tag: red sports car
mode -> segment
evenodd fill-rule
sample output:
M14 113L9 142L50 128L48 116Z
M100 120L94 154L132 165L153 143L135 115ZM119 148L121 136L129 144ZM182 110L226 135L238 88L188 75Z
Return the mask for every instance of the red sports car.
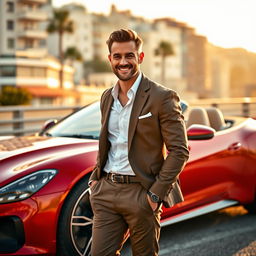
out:
M0 255L55 255L56 251L60 255L90 255L91 231L93 215L89 204L88 178L96 160L100 125L100 118L99 103L97 102L78 111L37 135L11 138L0 140ZM190 153L190 159L180 177L181 187L185 197L185 201L163 211L162 222L163 226L229 206L242 203L249 211L256 212L255 198L256 192L256 119L232 118L224 119L220 111L213 108L204 109L200 108L194 108L189 111L186 119L188 130Z

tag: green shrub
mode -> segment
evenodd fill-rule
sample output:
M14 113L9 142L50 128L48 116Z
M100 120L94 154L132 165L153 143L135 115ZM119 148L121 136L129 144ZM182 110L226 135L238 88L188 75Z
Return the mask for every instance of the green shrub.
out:
M3 86L0 92L0 105L6 106L9 105L25 105L30 104L32 97L32 96L26 89L17 87L9 86Z

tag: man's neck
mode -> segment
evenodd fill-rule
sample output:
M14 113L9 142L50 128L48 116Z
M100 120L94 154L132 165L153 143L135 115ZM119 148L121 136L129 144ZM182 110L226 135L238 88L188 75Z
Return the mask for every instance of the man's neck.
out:
M139 71L135 76L130 79L131 80L125 81L120 80L118 81L119 85L119 89L120 88L119 90L123 93L121 94L127 95L127 93L129 90L131 88L138 77L139 75Z

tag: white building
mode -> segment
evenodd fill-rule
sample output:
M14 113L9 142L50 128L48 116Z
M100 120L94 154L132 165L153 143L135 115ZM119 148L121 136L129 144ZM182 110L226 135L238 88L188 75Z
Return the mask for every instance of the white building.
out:
M185 71L190 66L188 62L194 55L189 60L188 45L192 43L190 37L185 40L184 35L185 31L190 29L184 24L176 21L170 18L164 18L153 21L147 20L141 17L133 16L129 10L119 12L113 4L108 15L88 13L83 6L76 4L69 4L62 7L63 8L69 10L69 17L74 23L74 32L70 34L65 34L63 40L63 45L64 51L69 47L75 46L82 54L84 61L89 61L97 58L103 61L107 61L108 51L106 41L110 33L116 29L125 28L133 29L141 35L144 41L143 51L145 52L145 60L142 65L142 71L151 78L167 87L171 88L183 95L188 95L187 98L196 97L196 95L188 91L189 77ZM165 72L165 80L163 83L161 75L162 72L161 57L156 55L154 51L158 48L160 41L167 41L173 46L174 54L166 57ZM108 73L102 74L95 73L88 76L88 83L104 84L108 86L110 81ZM58 39L57 35L49 35L48 40L48 48L51 54L58 57ZM74 63L75 70L75 83L80 83L86 75L83 73L84 69L81 63ZM197 72L192 69L191 74L197 76ZM194 35L194 33L191 29L191 34ZM49 12L52 13L52 8Z
M85 7L81 5L77 4L67 4L61 8L69 11L69 19L73 21L74 27L74 32L69 34L65 33L63 36L63 53L70 47L76 47L81 54L84 61L92 60L94 55L93 28L93 19L92 14L88 13ZM47 40L47 47L51 55L58 57L59 52L58 45L58 33L49 34ZM78 61L73 61L72 64L75 68L74 81L77 84L81 83L84 77L83 70L83 63ZM47 6L45 7L48 11L50 18L53 16L53 10L52 6Z
M167 57L166 60L165 70L166 76L164 86L171 88L180 92L185 92L187 83L182 74L183 62L183 54L182 49L183 45L182 36L182 31L180 27L168 25L166 21L153 22L140 17L133 16L130 11L118 11L113 4L108 16L99 15L94 17L96 26L94 26L94 34L97 35L98 42L93 50L99 58L105 60L107 59L108 51L106 41L110 33L114 30L122 28L128 28L137 31L144 41L143 50L145 53L145 58L141 67L142 71L152 79L162 84L161 77L161 57L155 55L155 51L161 41L168 41L173 47L174 51L174 55ZM92 76L95 80L96 75ZM101 78L103 82L103 76Z
M58 60L49 56L45 41L47 37L46 31L40 27L40 23L45 22L48 18L47 12L42 11L41 6L45 4L48 0L0 0L0 25L1 29L0 38L0 90L2 86L13 86L24 87L31 92L34 97L38 99L38 103L42 102L53 103L60 100L55 98L63 98L65 93L60 90L57 94L49 88L59 89L59 79L60 65ZM65 66L64 71L64 88L69 89L73 89L73 68ZM60 102L66 102L62 100Z
M41 42L46 39L47 35L45 31L40 30L39 25L40 22L47 20L47 14L40 10L40 6L46 2L46 0L0 0L0 25L1 29L0 42L0 54L4 55L24 57L40 57L45 56L47 52L46 48L41 46Z
M165 80L163 85L167 87L171 88L179 92L184 92L186 89L186 81L182 75L182 32L180 28L168 26L165 22L161 21L155 23L150 30L142 32L141 34L144 41L143 49L145 53L145 60L142 65L142 70L147 74L154 80L160 83L163 83L161 76L162 69L161 60L161 56L156 56L155 51L158 47L161 41L165 41L170 43L173 48L174 54L166 57L165 64Z

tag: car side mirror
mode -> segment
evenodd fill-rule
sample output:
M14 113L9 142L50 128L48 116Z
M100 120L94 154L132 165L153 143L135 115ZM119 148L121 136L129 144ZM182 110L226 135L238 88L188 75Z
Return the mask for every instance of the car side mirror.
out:
M49 129L54 126L57 122L57 120L55 119L52 119L48 120L44 123L42 127L38 133L38 135L42 135Z
M214 137L216 130L211 127L203 125L197 124L192 124L192 125L188 127L187 132L188 140L205 140L210 139Z

